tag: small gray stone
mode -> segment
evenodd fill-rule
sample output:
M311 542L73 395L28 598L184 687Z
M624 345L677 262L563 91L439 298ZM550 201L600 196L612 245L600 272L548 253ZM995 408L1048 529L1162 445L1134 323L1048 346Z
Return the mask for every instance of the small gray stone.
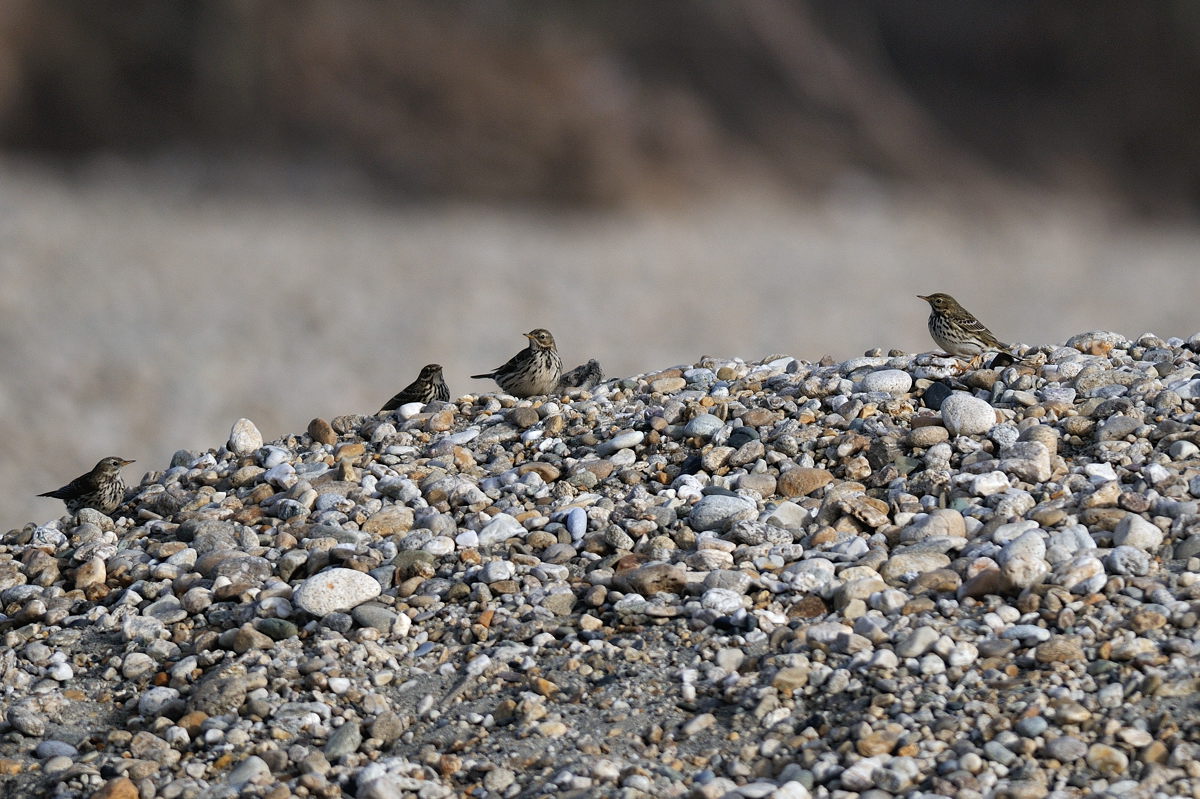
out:
M1046 742L1043 750L1046 755L1063 763L1070 763L1081 759L1086 755L1088 748L1085 743L1071 735L1061 735Z
M45 719L32 702L19 702L8 709L6 716L8 723L15 729L21 733L33 737L40 737L45 734L46 728Z
M692 508L689 515L689 525L697 532L714 530L723 531L735 522L754 519L757 514L757 508L753 502L743 497L713 494L701 498Z
M1017 733L1027 738L1034 738L1043 734L1048 727L1048 721L1043 717L1039 715L1023 718L1017 722L1014 728Z
M778 502L774 510L769 511L766 521L770 524L790 530L803 528L812 518L810 511L791 501Z
M1008 765L1015 761L1016 757L1015 753L996 740L991 740L984 744L983 751L987 758L1002 765Z
M514 537L525 537L527 531L517 520L507 513L499 513L478 532L480 546L487 546L500 543Z
M633 430L628 430L619 433L607 441L600 444L597 448L597 453L602 457L606 457L615 453L622 449L631 448L636 446L642 442L645 437L644 432Z
M503 560L493 560L484 564L479 573L479 579L483 582L489 584L501 581L512 579L516 572L514 564L509 561Z
M145 607L142 611L144 615L152 617L166 624L182 621L188 616L187 611L183 608L179 599L172 595L168 595Z
M139 714L149 718L153 718L164 715L180 715L184 708L184 704L177 689L164 686L151 687L139 698L137 706Z
M1043 443L1036 441L1019 441L1003 449L1001 453L1000 470L1027 482L1038 483L1047 481L1051 474L1051 452Z
M35 750L36 756L42 759L47 759L53 757L64 757L73 758L78 755L78 750L73 746L65 742L56 740L44 740L38 744Z
M905 658L918 657L928 651L939 638L941 634L931 626L923 626L917 628L910 633L895 646L895 652L898 657Z
M400 737L407 728L407 724L403 718L394 712L388 710L381 713L370 723L370 736L379 739L386 744L390 744Z
M1163 541L1163 533L1159 528L1136 513L1128 513L1116 526L1113 533L1113 545L1134 547L1149 552L1156 551Z
M226 785L241 787L258 777L270 774L270 769L263 759L255 755L251 755L242 761L230 771L224 781Z
M587 527L587 515L583 508L575 507L568 512L564 521L566 527L573 540L578 540L582 538L586 531Z
M683 431L685 436L697 436L705 438L711 437L715 433L723 428L725 423L719 418L712 414L704 413L698 415L686 424Z
M386 634L390 632L398 616L397 612L385 606L371 602L367 602L356 607L352 610L351 615L356 624L362 627L370 627Z
M1098 441L1115 441L1120 440L1134 433L1135 430L1143 424L1142 420L1131 417L1118 415L1110 417L1099 429L1096 434Z
M1123 545L1114 548L1106 555L1104 562L1110 573L1120 575L1143 576L1149 573L1153 564L1152 556L1144 550Z
M323 749L325 756L333 762L346 755L356 751L362 742L362 736L359 721L347 721L335 730L330 736Z
M985 433L996 424L995 410L988 402L964 392L954 392L942 402L940 412L945 426L952 435L975 435Z

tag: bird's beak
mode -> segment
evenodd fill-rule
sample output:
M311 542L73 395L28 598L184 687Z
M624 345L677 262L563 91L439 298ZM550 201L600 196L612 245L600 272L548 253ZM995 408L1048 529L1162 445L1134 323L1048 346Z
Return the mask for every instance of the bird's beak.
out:
M126 460L122 459L122 463L121 464L122 466L131 464L137 462L134 460Z
M917 295L916 294L917 298L927 301L929 301L929 297L924 295Z
M534 337L532 333L527 333L523 335L528 339L532 341Z

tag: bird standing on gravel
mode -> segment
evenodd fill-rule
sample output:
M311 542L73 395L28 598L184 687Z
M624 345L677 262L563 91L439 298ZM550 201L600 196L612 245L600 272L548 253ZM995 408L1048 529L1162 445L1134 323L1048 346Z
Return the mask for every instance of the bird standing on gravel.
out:
M550 393L556 388L562 369L554 338L548 330L539 328L525 334L531 343L503 365L488 373L472 375L473 379L493 378L503 391L521 398Z
M928 329L936 344L952 356L959 358L969 358L972 363L984 353L992 350L1011 354L1009 345L1001 342L973 315L964 308L950 295L943 293L936 293L929 295L916 295L930 304L931 311L928 321Z
M425 404L434 401L449 401L449 390L444 380L441 364L428 364L422 368L417 379L388 400L377 413L382 413L394 410L407 403L419 402Z
M75 479L63 487L39 495L63 500L68 511L73 514L82 508L89 507L110 515L121 503L124 499L126 488L120 473L122 467L135 461L112 456L101 459L90 472Z

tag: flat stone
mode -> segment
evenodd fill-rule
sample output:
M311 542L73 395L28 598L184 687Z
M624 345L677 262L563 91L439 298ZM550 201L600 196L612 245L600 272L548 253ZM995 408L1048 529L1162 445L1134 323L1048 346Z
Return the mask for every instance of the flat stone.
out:
M513 537L524 537L527 532L523 525L510 515L505 513L499 513L478 532L480 546L488 546L501 543Z
M381 536L387 536L411 530L414 522L414 514L411 508L401 505L388 505L371 515L363 525L363 531Z
M777 480L777 490L780 495L790 497L801 497L810 495L827 485L833 480L833 474L828 470L821 468L796 467L782 472Z
M688 517L691 528L697 532L712 531L723 531L736 521L751 520L757 516L757 509L754 503L743 497L712 494L703 497L692 507Z
M879 572L882 578L892 585L901 585L924 573L942 569L948 566L951 562L948 556L939 552L914 552L894 555L880 567Z
M680 594L686 584L686 571L679 566L663 563L651 563L633 569L618 575L615 579L619 583L628 587L630 591L648 597L661 593Z
M927 448L949 440L950 435L948 430L944 427L939 425L927 425L913 428L906 437L910 447L919 448Z
M1077 638L1069 636L1054 636L1049 640L1037 645L1034 655L1036 660L1043 663L1081 661L1086 658L1080 642Z

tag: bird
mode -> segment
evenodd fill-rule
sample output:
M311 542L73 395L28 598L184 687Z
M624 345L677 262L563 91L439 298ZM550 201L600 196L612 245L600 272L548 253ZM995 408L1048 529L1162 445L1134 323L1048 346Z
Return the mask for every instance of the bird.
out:
M970 358L972 363L985 352L993 350L1012 355L1009 345L999 341L989 329L948 294L936 293L929 295L916 295L930 304L931 311L928 321L928 329L936 344L952 356L959 358Z
M377 413L382 413L394 410L405 404L417 402L424 404L434 401L449 401L449 390L444 380L441 365L434 363L423 367L415 380L387 401Z
M82 508L89 507L110 515L121 503L124 499L126 488L120 473L121 467L135 462L114 456L108 456L99 461L91 471L74 479L69 483L55 490L43 493L37 496L56 498L63 500L68 511L73 514Z
M524 335L530 340L529 346L519 352L508 361L491 372L470 376L474 379L493 378L502 390L514 396L522 398L550 393L555 389L562 371L562 366L552 334L547 329L537 328Z
M579 366L561 375L558 382L556 390L560 392L573 388L590 390L603 380L604 375L600 363L595 359L590 359L587 363Z

